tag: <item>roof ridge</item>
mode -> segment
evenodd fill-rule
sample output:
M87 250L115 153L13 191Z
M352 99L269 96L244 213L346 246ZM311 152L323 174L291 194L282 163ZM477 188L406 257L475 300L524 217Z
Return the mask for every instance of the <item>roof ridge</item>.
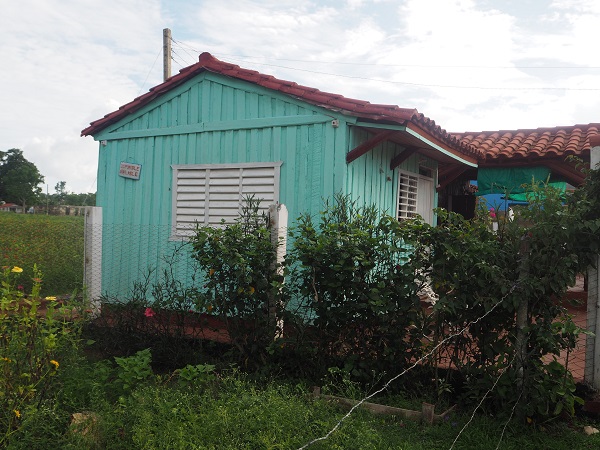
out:
M209 52L202 52L198 58L198 62L182 69L177 73L160 84L151 88L148 92L138 97L116 110L93 122L81 132L82 136L93 135L141 108L159 96L206 70L221 75L239 79L269 89L274 90L319 107L362 119L368 122L377 122L385 124L405 125L410 122L416 125L431 136L462 153L477 157L483 155L477 148L462 142L415 108L405 108L392 104L379 104L322 91L316 88L302 85L295 82L281 79L249 69L242 68L235 64L222 61L218 59Z

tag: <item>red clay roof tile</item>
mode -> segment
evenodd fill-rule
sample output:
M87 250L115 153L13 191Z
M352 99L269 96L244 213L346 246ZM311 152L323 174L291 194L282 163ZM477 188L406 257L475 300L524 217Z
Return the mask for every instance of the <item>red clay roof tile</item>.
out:
M586 125L578 125L561 127L530 129L456 133L452 134L464 145L472 145L481 151L485 155L484 160L510 160L549 157L565 157L569 155L581 156L588 155L591 147L590 138L600 135L600 123L591 123Z
M278 79L270 75L265 75L253 70L243 69L236 65L218 60L209 53L200 54L198 63L183 69L177 74L171 77L161 84L150 89L150 91L102 118L93 122L81 132L82 136L94 135L144 106L162 94L178 86L200 73L207 71L224 75L239 79L278 91L315 105L372 122L380 122L386 124L405 125L410 122L416 125L427 134L460 153L474 157L481 157L480 151L466 140L453 136L415 109L401 108L395 105L372 104L366 101L343 97L341 95L323 92L315 88L299 85L294 82Z

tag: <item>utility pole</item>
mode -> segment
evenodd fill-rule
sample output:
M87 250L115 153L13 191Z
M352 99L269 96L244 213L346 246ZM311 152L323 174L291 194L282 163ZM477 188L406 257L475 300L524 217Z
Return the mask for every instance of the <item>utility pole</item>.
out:
M171 31L168 27L163 30L163 81L165 81L171 77Z

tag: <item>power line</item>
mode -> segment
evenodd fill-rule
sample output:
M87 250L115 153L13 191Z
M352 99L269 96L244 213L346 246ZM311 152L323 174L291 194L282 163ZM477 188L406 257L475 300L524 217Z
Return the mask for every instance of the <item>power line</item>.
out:
M600 91L600 88L553 87L526 87L470 86L418 83L348 75L300 68L249 60L247 59L266 59L260 57L244 55L219 54L219 57L234 58L239 63L251 62L260 66L272 67L295 71L335 77L384 83L407 86L433 88L508 91L512 90L521 91ZM600 69L600 66L583 67L569 66L505 66L443 65L422 65L388 64L324 61L278 58L268 58L267 61L282 61L318 64L337 64L351 66L419 68L448 69L488 69L492 70L499 69ZM184 43L172 39L184 52L191 56L186 48L199 54L200 51Z
M187 63L184 58L181 57L175 50L176 49L171 49L172 54L171 56L171 60L178 64L181 68L185 68L187 64ZM175 55L183 61L183 65L177 58L176 60Z
M595 70L600 69L600 66L511 66L470 65L440 65L418 64L398 64L376 63L364 63L358 62L336 61L310 60L279 58L269 58L269 60L307 63L316 64L334 64L356 66L387 67L412 68L456 69L482 69L486 70L509 69L538 69L543 70L547 69L552 70L570 69L581 70ZM223 56L246 59L265 59L257 56L239 55L220 54Z
M509 69L524 69L547 70L560 70L564 69L573 70L599 70L600 66L557 66L525 65L521 66L513 65L506 66L498 65L456 65L402 64L372 63L359 62L337 61L311 60L284 58L265 58L260 56L244 55L236 55L220 53L221 56L230 57L247 60L248 59L253 59L278 61L297 62L313 64L333 64L355 66L388 67L411 68L457 69L482 69L486 70ZM182 42L172 40L181 46L184 46L195 52L200 53L200 50L194 48Z
M153 63L148 73L147 74L145 79L143 83L140 88L139 93L138 91L138 96L140 95L148 79L148 78L153 70L156 63L162 51L162 46L161 46Z
M171 39L173 43L183 50L191 59L194 63L197 58L197 56L190 54L182 43L179 42L174 39ZM188 48L196 53L201 53L196 50L195 50L188 46Z
M330 76L341 78L355 79L369 81L418 87L439 88L465 89L480 90L511 90L534 91L556 90L567 91L600 91L600 88L576 88L554 87L504 87L482 86L468 86L452 85L416 83L400 81L371 78L358 76L346 75L311 70L265 63L255 63L254 64L285 69L290 70Z

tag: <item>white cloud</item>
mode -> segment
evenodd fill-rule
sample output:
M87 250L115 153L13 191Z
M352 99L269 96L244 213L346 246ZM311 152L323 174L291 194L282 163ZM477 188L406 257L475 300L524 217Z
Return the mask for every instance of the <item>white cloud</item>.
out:
M94 182L98 148L91 138L79 138L80 131L89 123L128 102L161 81L162 28L171 27L174 39L186 47L174 45L176 68L196 62L199 51L209 51L221 59L323 90L378 103L388 103L417 108L449 131L502 129L600 122L600 91L559 90L550 88L595 88L600 85L600 69L528 69L523 66L600 66L595 47L600 5L596 0L553 0L542 4L481 0L346 0L230 0L223 2L204 0L23 0L4 4L0 22L4 34L0 46L4 68L0 73L0 97L4 108L0 108L0 146L23 148L26 157L35 163L51 185L66 179L68 188L81 193Z
M137 95L140 83L149 68L148 61L160 46L160 4L156 1L127 1L109 0L102 3L76 0L26 0L4 4L0 24L4 32L0 50L8 70L0 71L0 95L10 107L0 109L0 141L4 147L22 147L26 158L34 162L47 179L67 180L67 187L78 192L90 187L94 180L97 155L96 145L79 137L80 130L90 121L98 118Z

